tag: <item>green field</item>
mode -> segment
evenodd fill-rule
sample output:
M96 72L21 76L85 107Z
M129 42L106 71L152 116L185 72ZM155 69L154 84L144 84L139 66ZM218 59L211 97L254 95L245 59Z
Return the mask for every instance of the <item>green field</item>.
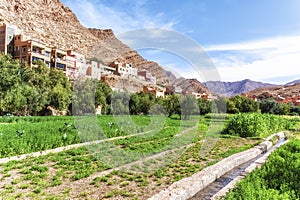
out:
M299 183L300 177L300 139L293 139L285 145L281 147L276 151L270 155L266 164L260 169L255 170L239 183L237 185L234 190L228 193L223 199L229 200L238 199L242 200L251 199L263 199L267 200L280 199L284 200L287 199L300 199L300 187Z
M193 116L188 120L182 120L177 116L170 118L159 116L101 116L95 117L91 116L83 117L1 117L0 122L0 130L1 158L45 150L67 145L91 141L99 141L97 143L56 153L52 153L36 158L28 158L18 161L13 161L0 165L1 193L2 199L50 199L85 198L92 199L107 198L144 199L153 195L178 180L191 175L207 166L211 165L228 156L252 147L262 141L259 136L242 139L235 133L228 131L228 126L236 120L235 116L227 115L209 115L205 116ZM278 130L284 128L294 129L298 121L293 119L283 120L289 126L279 126ZM271 131L263 135L271 134ZM262 122L260 126L265 126Z

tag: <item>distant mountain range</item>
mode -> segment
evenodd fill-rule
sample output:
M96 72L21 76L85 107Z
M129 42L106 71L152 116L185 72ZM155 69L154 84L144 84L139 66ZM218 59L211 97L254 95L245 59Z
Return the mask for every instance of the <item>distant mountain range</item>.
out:
M284 85L290 85L299 84L300 83L300 79L296 80L295 80Z
M249 94L257 94L262 92L268 92L268 90L272 91L274 90L278 90L278 88L284 88L289 86L298 85L292 88L292 93L300 93L300 91L296 91L294 88L298 88L300 85L300 79L281 85L272 84L268 83L253 81L249 79L238 81L233 82L211 81L201 83L196 79L186 79L182 77L178 78L170 71L165 71L165 75L168 77L170 84L183 89L183 91L190 92L206 93L210 93L215 95L231 97L232 96L239 95L244 93Z
M277 85L266 83L253 81L248 79L245 79L245 80L233 82L210 81L202 83L210 90L211 93L216 94L223 96L229 96L227 97L233 96L247 92L260 88L262 88L275 86Z

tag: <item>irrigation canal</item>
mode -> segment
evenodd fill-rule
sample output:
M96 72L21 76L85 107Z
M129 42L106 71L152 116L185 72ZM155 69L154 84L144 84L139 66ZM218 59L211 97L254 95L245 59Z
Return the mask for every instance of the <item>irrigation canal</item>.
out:
M264 163L256 161L261 160L265 161L270 154L272 152L282 145L286 143L286 139L282 138L273 146L268 150L262 154L255 158L241 165L234 168L230 171L225 174L209 185L205 188L194 195L193 197L189 198L189 200L203 200L216 199L213 197L218 196L219 192L223 189L227 190L226 188L228 184L229 184L235 179L239 176L244 177L246 176L248 171L246 170L250 165L255 164L258 166L260 166Z

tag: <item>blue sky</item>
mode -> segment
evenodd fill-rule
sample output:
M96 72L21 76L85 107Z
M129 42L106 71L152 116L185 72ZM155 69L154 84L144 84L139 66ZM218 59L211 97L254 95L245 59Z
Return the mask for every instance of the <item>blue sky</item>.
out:
M111 28L122 41L130 46L130 42L121 36L128 31L144 28L157 28L170 30L183 35L194 41L205 50L219 74L214 80L233 81L249 78L253 80L275 83L283 83L300 78L300 11L300 0L188 0L184 1L174 0L141 0L137 1L131 0L62 0L77 16L83 25L103 29ZM197 78L201 81L213 80L213 76L207 77L201 76L201 72L197 72L187 58L166 49L147 49L137 50L144 58L158 62L162 66L172 70L187 78Z

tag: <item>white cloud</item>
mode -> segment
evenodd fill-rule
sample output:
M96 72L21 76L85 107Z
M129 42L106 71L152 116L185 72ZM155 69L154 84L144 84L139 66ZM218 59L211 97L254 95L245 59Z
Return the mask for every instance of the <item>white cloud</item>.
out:
M149 27L157 27L169 29L172 29L176 23L172 21L167 21L164 13L155 13L151 12L145 8L146 0L142 1L130 1L124 0L118 3L118 6L107 6L100 1L90 0L76 0L72 1L68 0L64 2L77 16L80 20L82 24L88 27L94 27L102 29L113 29L114 33L119 33L135 29Z
M208 53L212 59L217 69L213 68L210 60L200 46L192 41L182 40L187 36L171 33L172 35L166 34L167 31L154 29L147 34L148 40L144 39L141 31L125 32L132 30L152 27L173 30L177 22L168 19L165 14L153 11L147 9L147 0L136 1L124 0L120 0L113 6L108 6L98 0L66 0L63 2L74 11L82 23L87 27L108 28L113 29L115 33L125 33L126 38L119 37L128 45L134 47L152 47L148 42L159 47L158 43L166 46L165 50L171 50L181 56L185 59L198 66L196 70L190 65L182 66L182 63L174 64L173 60L164 60L163 56L156 56L154 51L153 59L147 56L147 59L155 61L163 65L171 67L187 78L197 78L200 80L220 80L229 81L235 81L248 78L260 81L275 80L280 83L279 77L293 77L300 76L300 36L291 36L272 38L254 41L249 41L238 43L215 45L204 48ZM202 77L198 74L201 69ZM172 49L181 49L176 52Z
M222 45L217 45L205 48L212 58L223 80L228 81L234 81L249 78L255 80L262 81L276 79L279 84L286 80L279 81L277 77L293 77L297 76L300 78L300 36L287 36L283 37L273 38L264 40Z

